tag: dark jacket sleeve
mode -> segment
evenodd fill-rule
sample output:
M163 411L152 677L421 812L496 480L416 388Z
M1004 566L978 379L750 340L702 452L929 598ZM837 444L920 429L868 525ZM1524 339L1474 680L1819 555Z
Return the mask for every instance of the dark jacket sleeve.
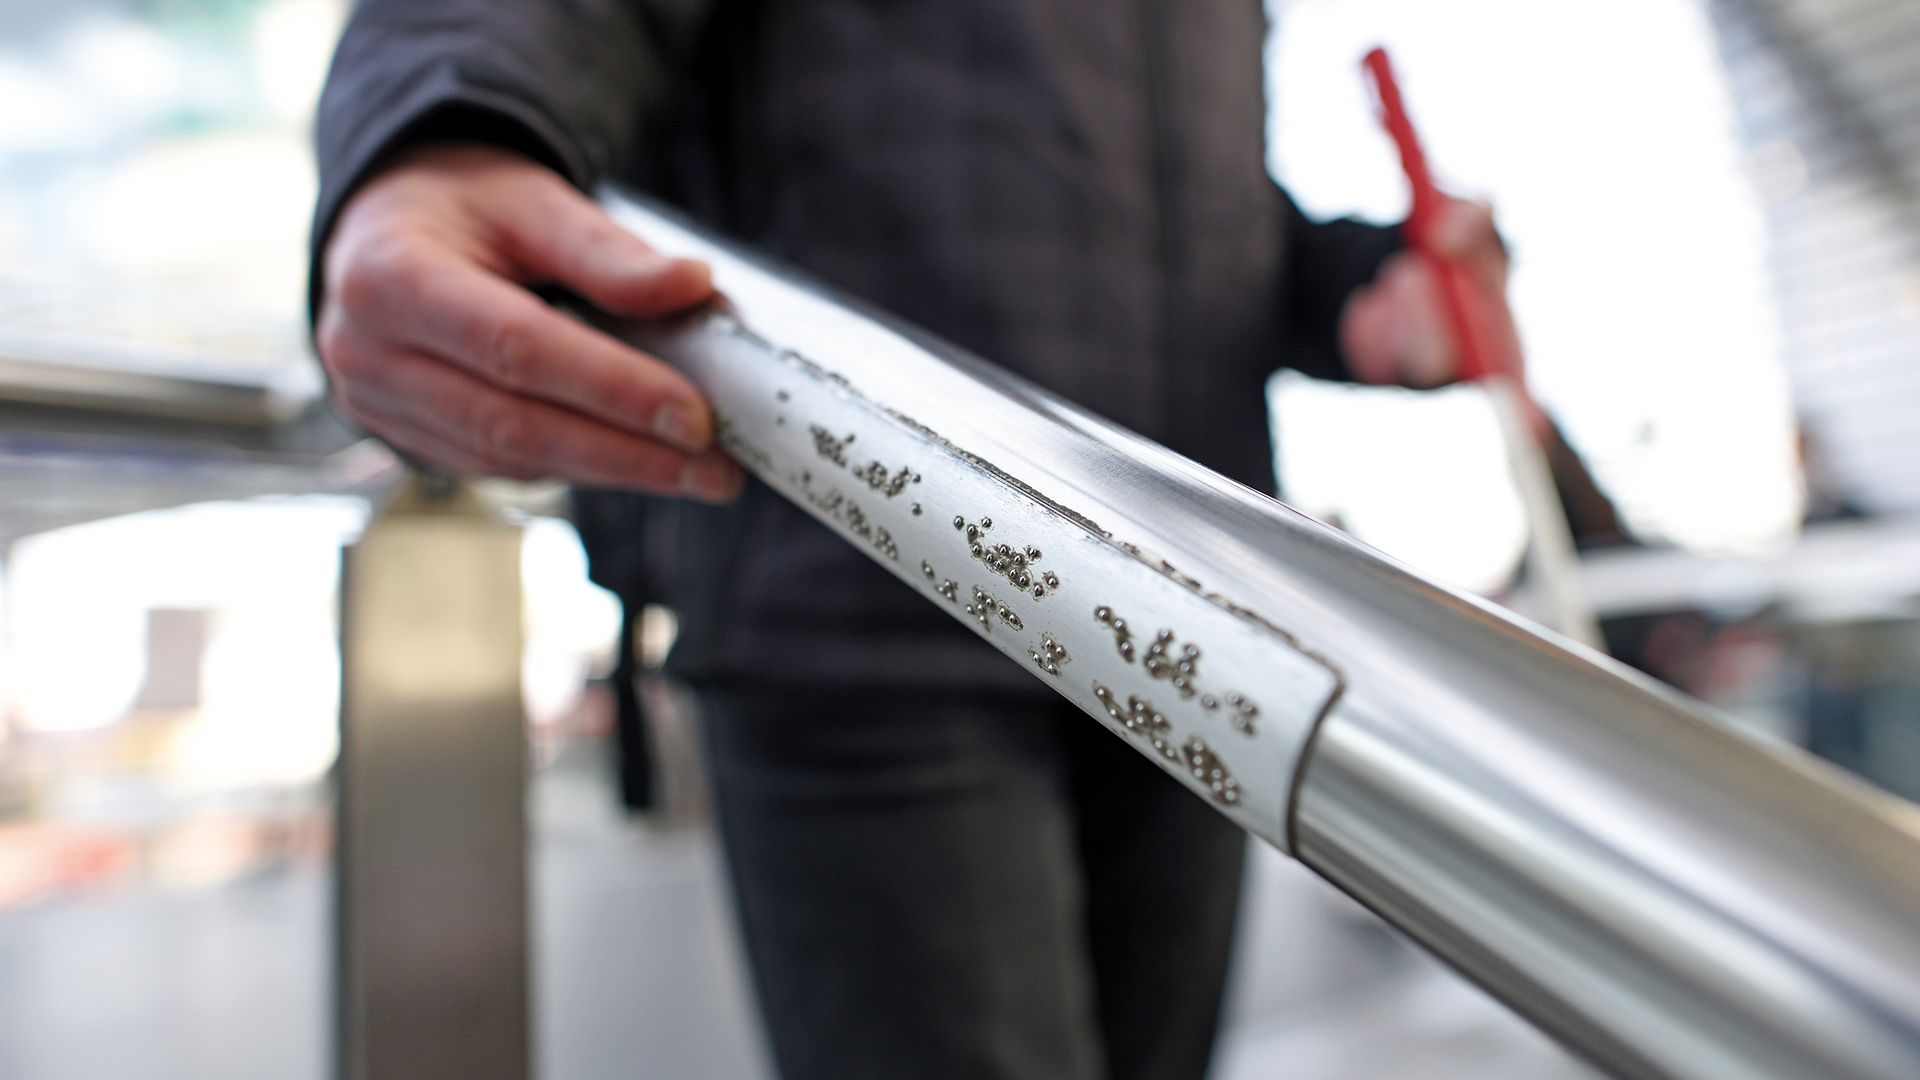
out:
M1405 246L1398 229L1344 218L1325 222L1310 221L1283 189L1286 237L1286 294L1280 301L1285 317L1282 330L1289 367L1318 378L1344 380L1353 378L1338 343L1339 319L1350 294L1372 282L1386 260Z
M582 189L594 185L624 158L643 116L663 101L674 80L674 58L688 48L705 15L707 0L362 0L344 30L319 107L315 133L320 185L312 235L310 300L317 300L318 258L344 200L390 152L418 137L459 135L503 143L548 163Z

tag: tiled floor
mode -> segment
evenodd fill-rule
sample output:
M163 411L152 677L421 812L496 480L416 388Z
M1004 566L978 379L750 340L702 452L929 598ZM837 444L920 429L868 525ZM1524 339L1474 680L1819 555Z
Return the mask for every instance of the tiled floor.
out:
M320 868L295 866L210 890L136 893L46 904L0 915L0 1077L13 1080L321 1080L329 1076L326 1006L328 880ZM546 1080L649 1078L752 1080L771 1075L752 1020L710 832L694 825L664 832L627 825L612 814L598 769L544 771L536 795L537 1032L539 1073ZM1530 1029L1414 952L1342 898L1281 858L1264 854L1254 862L1254 885L1216 1079L1366 1080L1572 1078L1590 1075Z

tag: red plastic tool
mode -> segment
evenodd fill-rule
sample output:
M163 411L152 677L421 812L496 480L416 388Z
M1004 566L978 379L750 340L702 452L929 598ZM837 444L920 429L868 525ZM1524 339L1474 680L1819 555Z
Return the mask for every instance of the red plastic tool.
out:
M1411 188L1411 210L1403 228L1410 247L1430 261L1440 283L1444 310L1457 352L1461 378L1475 380L1495 375L1508 376L1524 394L1521 359L1516 342L1496 329L1495 306L1498 302L1473 275L1470 268L1438 252L1435 231L1448 200L1435 184L1419 139L1407 111L1385 49L1377 47L1367 53L1362 63L1380 102L1382 124L1394 142ZM1529 399L1529 411L1538 414Z

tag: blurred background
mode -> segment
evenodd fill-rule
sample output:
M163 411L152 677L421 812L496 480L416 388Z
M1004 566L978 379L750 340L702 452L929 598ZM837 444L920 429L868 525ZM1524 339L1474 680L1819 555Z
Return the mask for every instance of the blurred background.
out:
M0 1076L33 1080L330 1076L332 771L338 750L340 556L402 474L393 458L327 416L304 325L310 114L346 4L329 0L0 0ZM1405 185L1358 76L1359 55L1387 43L1439 174L1453 191L1492 199L1509 243L1532 383L1592 481L1576 501L1577 581L1615 654L1755 727L1803 745L1897 793L1920 798L1920 122L1920 7L1907 0L1454 0L1273 0L1271 167L1312 215L1400 219ZM524 525L524 699L532 750L535 1040L541 1076L766 1076L684 723L672 718L661 735L673 790L666 812L635 820L620 810L607 755L618 604L591 584L556 489L492 489L491 503ZM1219 1077L1574 1076L1579 1065L1277 856L1258 859ZM1280 378L1270 388L1284 496L1430 574L1496 598L1514 594L1531 531L1488 400L1471 387L1420 394ZM671 688L648 686L671 719Z

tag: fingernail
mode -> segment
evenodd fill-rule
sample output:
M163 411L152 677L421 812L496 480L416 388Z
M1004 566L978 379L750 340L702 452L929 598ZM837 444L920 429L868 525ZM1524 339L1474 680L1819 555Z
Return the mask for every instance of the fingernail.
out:
M687 258L683 258L675 261L688 268L690 272L700 283L704 289L711 291L713 287L713 273L711 265L703 260Z
M655 436L676 446L692 450L703 449L706 442L702 425L694 408L683 403L669 403L659 407L654 418L653 429Z
M672 266L674 260L657 252L646 250L637 251L624 247L613 255L611 269L620 274L635 277L643 277L657 275Z
M742 478L737 466L724 458L707 457L691 461L683 467L680 478L680 490L687 495L713 500L731 499L736 493Z

